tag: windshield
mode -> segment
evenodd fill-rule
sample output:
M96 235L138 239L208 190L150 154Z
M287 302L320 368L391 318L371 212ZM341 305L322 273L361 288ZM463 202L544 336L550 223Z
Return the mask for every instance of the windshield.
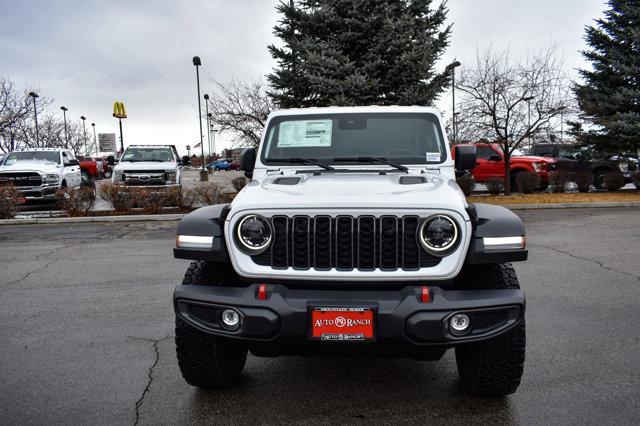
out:
M171 148L157 147L152 148L134 147L128 147L124 153L120 161L130 162L151 161L159 162L175 161L175 159Z
M338 114L327 114L288 116L277 117L271 120L267 129L261 160L266 163L286 164L288 159L311 159L326 163L331 163L345 159L341 164L358 162L357 157L383 158L396 163L416 164L441 163L446 159L446 151L439 121L435 115L427 113L342 113Z
M59 152L55 151L23 151L21 152L14 152L8 155L5 160L4 165L8 166L14 164L18 162L41 162L51 164L60 164L60 157Z

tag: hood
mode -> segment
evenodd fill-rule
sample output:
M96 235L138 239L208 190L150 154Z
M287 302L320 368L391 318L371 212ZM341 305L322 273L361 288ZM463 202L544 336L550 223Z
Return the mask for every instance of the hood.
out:
M48 164L43 162L31 161L19 161L11 165L5 166L0 166L0 172L30 172L53 173L60 173L61 167L60 165L52 164Z
M554 163L556 161L550 158L535 156L512 156L511 159L511 163L516 162L518 161L530 163L535 162L550 163Z
M390 173L383 175L376 173L324 173L316 175L309 173L291 175L271 174L252 180L238 195L233 201L232 208L237 211L245 210L284 209L320 209L324 208L353 209L357 208L388 209L434 209L453 210L465 215L464 211L467 206L466 200L455 181L435 174L417 174L413 170L411 174L399 173Z
M148 171L169 170L177 168L177 163L172 161L162 162L149 162L142 161L138 162L120 162L114 167L114 171L125 171L129 170L144 171Z

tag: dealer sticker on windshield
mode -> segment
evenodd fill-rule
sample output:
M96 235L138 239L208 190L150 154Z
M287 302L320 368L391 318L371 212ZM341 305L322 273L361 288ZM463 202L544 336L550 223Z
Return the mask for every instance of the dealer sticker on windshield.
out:
M374 325L374 310L371 308L359 307L312 307L310 315L311 329L310 338L316 340L357 341L375 340Z
M427 152L426 155L426 161L429 162L439 162L441 159L441 154L438 152Z
M310 147L331 147L332 120L310 120L308 121L302 121L284 122L279 125L279 136L277 144L277 148Z

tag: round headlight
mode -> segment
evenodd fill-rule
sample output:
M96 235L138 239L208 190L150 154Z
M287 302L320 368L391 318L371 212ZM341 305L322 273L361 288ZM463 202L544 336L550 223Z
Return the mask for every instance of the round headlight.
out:
M435 215L425 219L419 228L418 233L418 240L423 249L434 256L445 256L455 249L459 241L460 234L457 223L453 219L448 216L442 215Z
M237 238L243 248L251 254L258 254L267 249L271 242L273 233L269 221L264 217L256 215L248 215L241 219L237 226Z

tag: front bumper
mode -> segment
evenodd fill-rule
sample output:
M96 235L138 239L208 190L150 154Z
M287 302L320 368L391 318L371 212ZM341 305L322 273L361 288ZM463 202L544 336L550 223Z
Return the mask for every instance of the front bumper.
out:
M444 349L462 343L476 342L492 338L512 328L524 319L525 299L523 291L514 289L490 290L450 290L439 287L430 287L430 302L421 303L421 287L410 286L393 290L336 290L335 286L330 289L291 289L279 284L267 285L267 300L259 300L258 295L259 283L245 287L221 287L190 285L177 286L174 293L174 308L177 316L195 328L213 335L244 341L254 350L272 352L276 355L292 353L292 347L347 346L361 345L370 348L379 344L385 344L401 351L405 348L435 348ZM309 341L309 308L321 306L350 307L371 307L376 311L375 326L376 342L327 342ZM455 313L467 313L471 319L470 332L463 336L454 336L449 331L448 321ZM241 321L239 329L235 331L227 331L219 324L219 315L224 308L232 308L240 313Z
M18 187L25 199L28 201L44 200L48 201L55 200L57 192L59 188L57 184L51 185L46 185L31 187Z

